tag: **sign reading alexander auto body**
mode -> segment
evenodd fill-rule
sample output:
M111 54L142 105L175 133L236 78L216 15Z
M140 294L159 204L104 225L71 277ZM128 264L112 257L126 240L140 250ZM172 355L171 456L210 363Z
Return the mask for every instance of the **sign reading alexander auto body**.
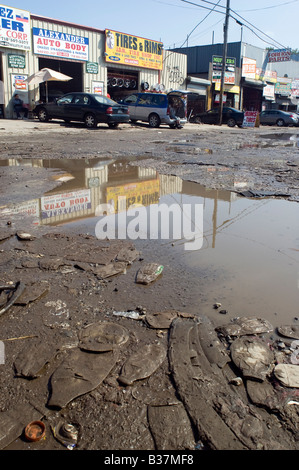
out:
M89 55L89 39L85 37L40 28L33 28L33 39L34 53L38 55L44 55L64 58L83 61L88 61Z
M128 65L151 69L162 70L163 66L163 43L134 36L110 30L105 30L106 37L105 48L105 58L106 62Z
M0 4L0 47L4 47L16 49L27 50L31 50L30 16L29 12L15 8L11 8Z

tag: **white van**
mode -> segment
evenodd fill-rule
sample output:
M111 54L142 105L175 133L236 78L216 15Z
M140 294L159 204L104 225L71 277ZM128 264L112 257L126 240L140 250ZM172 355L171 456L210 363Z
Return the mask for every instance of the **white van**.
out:
M186 97L187 93L182 90L172 91L167 94L161 93L144 92L140 93L136 93L129 95L120 102L128 107L131 122L141 121L148 122L150 127L156 128L163 124L168 124L171 128L175 127L178 118L182 127L187 121L187 106ZM175 117L172 117L171 108L174 109Z

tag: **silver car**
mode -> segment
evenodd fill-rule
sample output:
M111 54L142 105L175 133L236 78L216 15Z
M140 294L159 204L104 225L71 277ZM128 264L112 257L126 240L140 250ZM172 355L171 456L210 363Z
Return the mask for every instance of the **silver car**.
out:
M285 126L297 126L299 122L299 118L296 114L283 111L279 110L265 110L260 113L260 124L265 125L276 125L280 127Z
M179 118L180 126L183 126L187 121L187 105L184 91L173 91L167 94L146 92L142 93L135 93L126 97L121 103L128 107L131 122L141 121L148 122L150 127L158 127L162 124L166 124L172 127L176 127L176 122ZM173 109L175 112L175 117L173 117Z

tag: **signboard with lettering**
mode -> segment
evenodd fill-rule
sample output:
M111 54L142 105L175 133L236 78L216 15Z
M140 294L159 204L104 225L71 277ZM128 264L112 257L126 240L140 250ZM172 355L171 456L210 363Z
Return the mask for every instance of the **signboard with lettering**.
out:
M77 35L53 31L41 28L32 28L34 53L38 55L44 55L58 57L75 60L88 61L89 55L89 40L87 37L77 36Z
M27 11L9 7L0 4L0 47L4 47L29 51L31 50L31 42L30 19L30 13Z
M275 93L278 94L286 96L289 96L291 93L292 80L291 78L283 77L279 77L277 78L277 82L275 85Z
M98 74L98 63L96 62L86 62L86 73L97 74Z
M291 50L289 49L279 49L277 50L272 50L268 52L268 62L277 62L290 61L291 59Z
M226 62L224 78L224 83L233 85L235 82L235 76L236 60L237 59L228 57L227 59L226 57ZM212 82L215 83L220 83L221 81L222 67L222 63L223 59L222 56L213 56L212 59Z
M21 55L12 54L8 54L8 67L13 68L25 68L25 56Z
M265 70L261 68L256 68L256 72L255 79L258 80L265 81L273 83L276 83L277 81L277 71Z
M138 37L110 30L105 31L106 36L105 47L105 58L106 62L133 66L158 70L162 70L163 66L163 43Z
M258 118L259 114L258 111L245 111L244 114L243 127L254 127L258 126Z
M255 79L256 69L256 61L257 60L244 57L243 56L242 67L242 77L248 78L251 79Z

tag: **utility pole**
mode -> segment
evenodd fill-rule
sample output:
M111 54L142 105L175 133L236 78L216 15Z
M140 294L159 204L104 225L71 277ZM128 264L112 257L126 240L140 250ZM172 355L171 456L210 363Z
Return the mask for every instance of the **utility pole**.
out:
M226 10L226 14L224 26L224 32L223 53L222 62L221 81L220 90L219 111L219 124L221 127L222 123L223 101L224 83L225 72L226 68L227 48L228 24L229 22L230 8L230 0L227 0Z

